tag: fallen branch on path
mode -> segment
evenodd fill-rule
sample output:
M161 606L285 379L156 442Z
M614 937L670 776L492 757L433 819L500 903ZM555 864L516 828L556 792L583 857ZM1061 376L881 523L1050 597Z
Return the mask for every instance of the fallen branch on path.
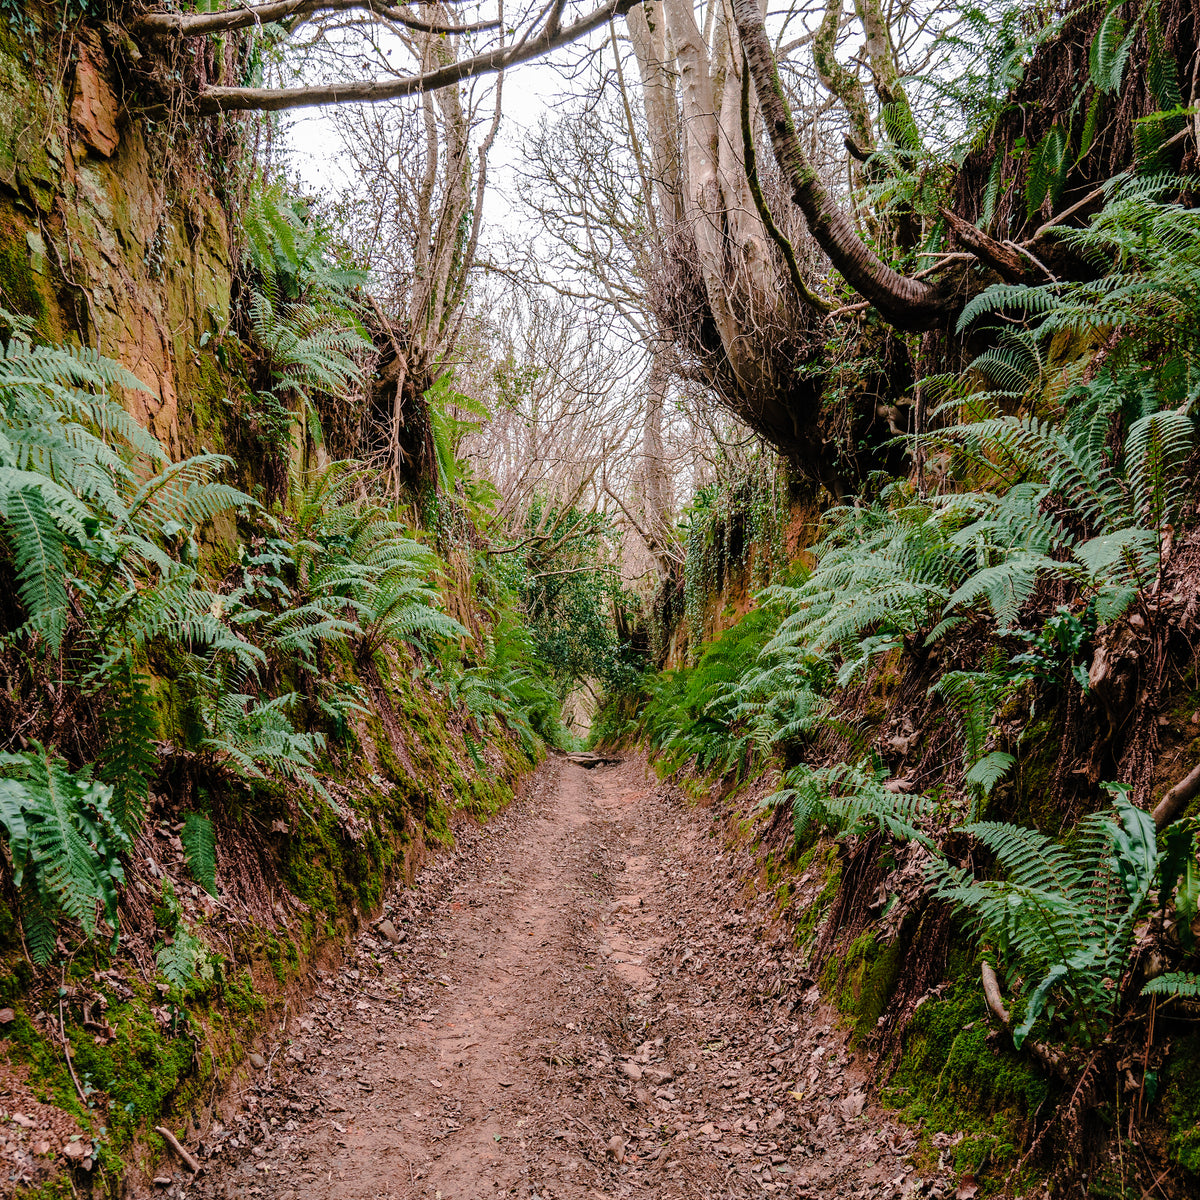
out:
M185 1148L171 1131L162 1126L155 1126L155 1132L159 1134L176 1153L184 1164L194 1173L199 1173L202 1168L200 1162Z
M591 769L598 766L619 764L624 760L620 757L588 753L572 753L567 755L569 761L586 769Z

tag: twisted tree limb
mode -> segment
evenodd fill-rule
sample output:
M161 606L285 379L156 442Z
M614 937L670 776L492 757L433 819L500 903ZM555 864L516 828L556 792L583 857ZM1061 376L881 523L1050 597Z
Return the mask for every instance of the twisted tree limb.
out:
M1067 1057L1063 1052L1043 1042L1026 1040L1024 1045L1039 1063L1069 1086L1076 1081ZM981 967L982 984L986 1002L990 1010L1006 1031L1011 1035L1011 1016L1004 1002L996 974L991 965L985 961Z
M1027 262L1020 252L1007 245L1000 243L948 208L940 207L939 212L961 245L975 255L977 259L993 269L1005 280L1011 282L1021 282L1029 269Z
M1159 832L1179 817L1188 805L1200 792L1200 765L1197 765L1193 770L1166 792L1152 811L1156 828Z
M847 281L895 327L912 330L926 329L946 321L955 301L937 285L904 276L880 260L860 238L849 216L836 204L804 152L790 112L756 0L733 0L734 16L759 99L759 103L777 161L797 205L802 209L812 235Z
M757 171L755 143L750 114L750 71L744 67L742 78L741 101L741 120L744 155L744 163L748 185L757 210L765 228L780 250L785 260L793 287L808 304L822 313L829 313L836 307L808 285L801 272L791 243L776 224L764 197Z

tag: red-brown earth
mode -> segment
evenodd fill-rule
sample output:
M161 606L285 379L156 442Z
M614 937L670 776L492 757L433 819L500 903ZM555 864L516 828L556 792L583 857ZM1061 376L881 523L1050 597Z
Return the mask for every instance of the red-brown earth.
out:
M383 923L361 935L342 969L324 974L307 1012L290 1019L225 1127L215 1126L197 1149L205 1170L195 1179L181 1169L155 1189L177 1197L360 1200L390 1197L462 1200L496 1196L565 1200L596 1196L707 1197L779 1196L881 1198L954 1194L948 1176L913 1171L914 1134L867 1099L864 1066L831 1010L771 937L771 896L758 897L745 881L750 855L727 847L710 810L689 805L635 760L589 770L558 757L548 760L523 798L486 826L459 829L456 849L429 864L415 886L393 895ZM764 980L781 967L790 978L775 996Z

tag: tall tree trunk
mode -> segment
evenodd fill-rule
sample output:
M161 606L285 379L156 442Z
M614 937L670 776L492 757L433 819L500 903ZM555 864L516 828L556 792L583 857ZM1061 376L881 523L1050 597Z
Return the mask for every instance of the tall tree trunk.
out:
M657 562L661 578L666 579L671 573L673 561L671 554L673 508L664 450L663 425L666 397L671 375L670 365L663 350L655 353L647 383L646 398L642 431L641 466L645 526L648 545Z
M727 365L745 402L760 408L774 399L778 388L770 372L771 358L762 345L754 310L779 298L782 285L766 252L767 236L750 196L741 159L740 83L727 60L722 77L732 88L731 103L721 110L731 109L729 130L718 118L710 61L689 0L663 0L676 57L683 125L683 212L696 245L697 263ZM724 56L728 60L732 49L726 36Z
M667 44L667 24L660 0L648 0L630 9L626 16L626 25L640 73L659 224L670 230L683 219L680 152L674 84L669 65L672 56Z

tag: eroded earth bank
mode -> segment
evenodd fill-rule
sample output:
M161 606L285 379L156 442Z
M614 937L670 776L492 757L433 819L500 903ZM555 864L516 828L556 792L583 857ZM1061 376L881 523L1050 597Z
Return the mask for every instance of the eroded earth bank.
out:
M868 1101L862 1064L817 993L792 967L770 928L769 897L758 899L746 883L750 855L730 850L710 810L688 805L636 760L590 769L553 757L521 800L486 827L461 830L456 851L429 866L416 887L393 896L388 922L363 934L340 972L325 974L307 1012L292 1016L250 1087L200 1145L201 1175L176 1174L167 1191L176 1196L302 1198L440 1197L444 1200L503 1195L569 1198L594 1196L737 1197L761 1194L856 1198L954 1193L955 1183L912 1164L915 1136ZM793 974L779 999L769 994L780 971Z

